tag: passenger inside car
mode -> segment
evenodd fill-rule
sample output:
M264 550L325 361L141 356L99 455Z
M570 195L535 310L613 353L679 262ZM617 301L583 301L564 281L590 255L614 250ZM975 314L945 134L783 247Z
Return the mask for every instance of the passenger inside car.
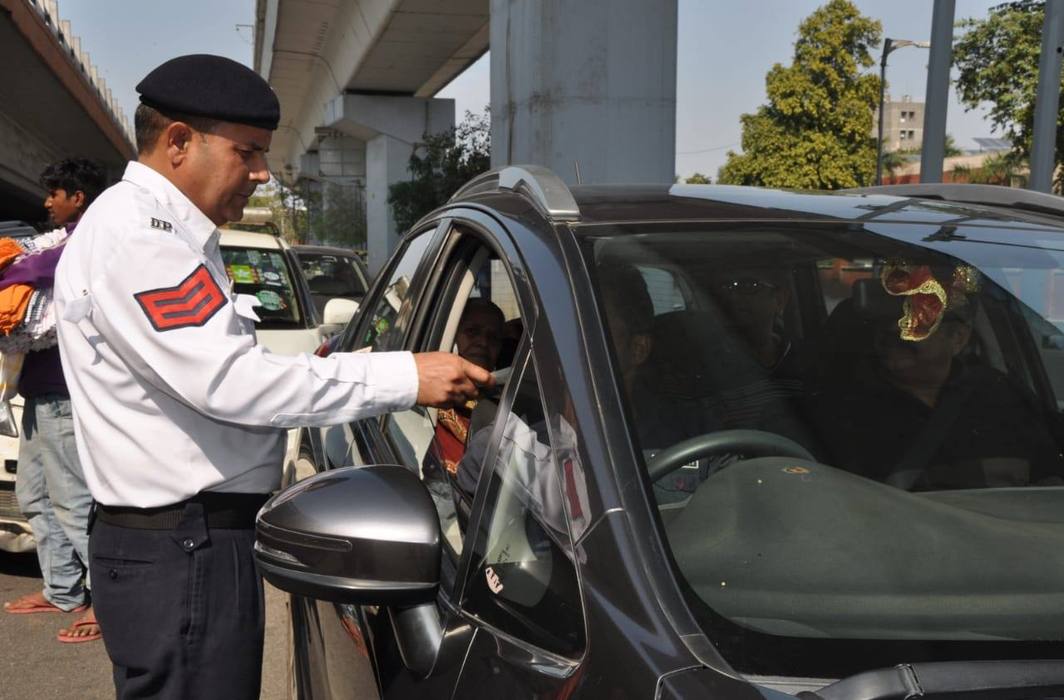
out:
M505 319L502 310L490 300L478 297L468 299L459 322L455 339L455 347L458 354L465 359L489 370L495 370L501 349ZM426 457L425 473L430 474L434 468L454 477L466 446L472 413L476 403L471 401L462 406L438 411L434 438Z
M937 320L932 311L923 328L914 328L921 310L886 292L879 278L854 284L854 298L839 304L828 324L839 352L824 354L830 366L824 370L824 384L811 401L811 413L834 466L909 490L931 490L1063 483L1064 463L1048 428L1048 417L1029 392L1006 375L982 362L972 350L973 324L980 307L978 294L952 293ZM948 279L953 272L939 267L934 270L937 279Z
M608 326L624 389L639 428L638 435L643 450L650 451L666 448L695 433L695 425L676 412L677 404L660 391L656 370L646 364L654 348L654 309L643 278L635 267L619 262L605 264L598 273Z

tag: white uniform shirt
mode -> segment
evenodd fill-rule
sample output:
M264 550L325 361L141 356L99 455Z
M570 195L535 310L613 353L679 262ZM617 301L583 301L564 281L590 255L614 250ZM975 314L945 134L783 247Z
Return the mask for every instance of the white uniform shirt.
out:
M300 425L333 425L412 406L419 382L411 353L337 354L327 358L273 355L257 344L250 306L234 299L219 250L217 227L170 182L150 167L135 162L128 164L123 181L105 191L87 210L65 250L56 272L55 291L61 359L71 397L78 452L92 496L103 505L152 507L176 503L204 490L266 494L279 485L285 429Z

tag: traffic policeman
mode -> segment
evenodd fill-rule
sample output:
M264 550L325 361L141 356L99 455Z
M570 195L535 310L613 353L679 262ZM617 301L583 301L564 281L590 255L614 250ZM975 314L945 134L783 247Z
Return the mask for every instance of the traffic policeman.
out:
M94 600L119 698L258 698L264 625L262 584L252 559L254 514L279 483L286 427L343 423L419 404L445 406L468 400L492 380L488 372L449 353L334 354L330 358L274 356L255 342L253 300L233 295L219 250L219 225L239 218L256 186L269 180L265 155L279 120L279 103L267 83L250 69L220 56L194 55L173 59L156 68L136 87L142 99L135 115L138 158L129 164L121 182L104 192L86 212L56 271L55 292L62 363L69 383L79 453L97 509L89 537Z

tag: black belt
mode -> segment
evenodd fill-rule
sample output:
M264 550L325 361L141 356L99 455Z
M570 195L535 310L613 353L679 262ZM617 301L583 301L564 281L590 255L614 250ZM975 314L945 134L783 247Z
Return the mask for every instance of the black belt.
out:
M219 492L202 492L191 498L176 504L151 508L138 508L97 504L95 517L101 522L116 526L136 529L167 530L176 528L185 516L187 505L201 504L208 528L235 529L254 527L256 513L270 496L266 494L225 493Z

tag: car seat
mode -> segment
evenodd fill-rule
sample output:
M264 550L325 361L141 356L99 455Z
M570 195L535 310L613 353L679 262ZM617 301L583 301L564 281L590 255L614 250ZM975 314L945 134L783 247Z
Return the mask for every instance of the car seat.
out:
M351 291L350 286L341 280L325 275L320 275L309 280L308 285L312 293L324 295L348 295Z
M759 363L746 343L714 312L689 309L662 314L654 319L652 355L641 369L638 384L649 388L643 401L654 400L665 405L661 412L680 425L685 438L726 428L760 429L784 435L810 447L809 431L794 410L792 384L800 386L802 382L783 381Z

